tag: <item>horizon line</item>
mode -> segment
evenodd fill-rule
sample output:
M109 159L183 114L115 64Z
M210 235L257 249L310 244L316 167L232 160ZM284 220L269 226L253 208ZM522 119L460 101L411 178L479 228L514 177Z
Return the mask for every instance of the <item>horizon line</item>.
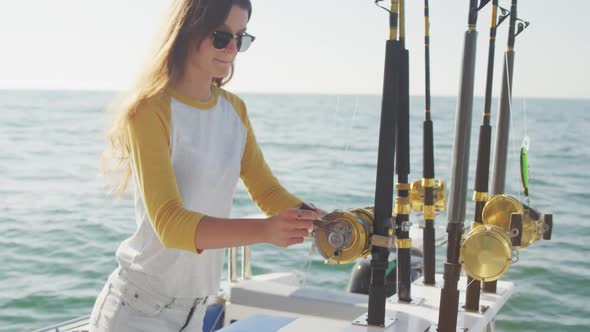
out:
M381 93L356 93L346 92L342 93L332 92L311 92L297 91L293 92L281 91L264 92L260 91L243 91L228 89L227 90L238 95L250 95L254 94L269 95L302 95L325 96L348 96L371 97L380 97ZM4 87L0 87L0 92L69 92L74 93L79 92L102 93L124 93L125 89L111 89L95 88L91 89L81 88L42 88ZM557 99L574 100L586 100L590 99L590 96L586 97L574 96L537 96L515 95L514 94L513 99L525 98L540 99L546 99L553 100ZM431 94L431 97L444 98L457 98L457 95L447 95ZM411 94L410 97L425 97L425 94ZM474 98L484 98L486 95L474 95ZM500 96L493 96L492 99L498 99Z

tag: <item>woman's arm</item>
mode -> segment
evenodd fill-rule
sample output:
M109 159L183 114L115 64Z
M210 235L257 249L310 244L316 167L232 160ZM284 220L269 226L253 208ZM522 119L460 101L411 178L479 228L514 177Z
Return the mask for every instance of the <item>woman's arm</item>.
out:
M185 209L179 192L170 154L170 115L169 101L162 98L157 98L142 106L130 119L128 127L131 161L133 169L134 180L153 228L164 248L174 248L197 252L194 240L194 232L204 215L198 212Z
M203 249L231 247L256 243L270 243L280 246L287 246L304 241L303 237L308 235L308 229L312 228L312 220L317 218L317 214L295 209L288 209L266 219L229 219L215 218L184 208L177 184L170 156L169 137L170 133L169 122L170 116L169 103L161 101L147 105L137 112L130 120L128 129L135 180L150 220L158 237L165 248L174 248L197 252ZM282 205L300 202L298 200L290 202L283 201ZM284 208L296 206L297 205L293 204Z
M228 99L238 114L243 123L246 128L246 141L241 162L241 171L240 176L251 198L261 211L267 215L274 215L285 209L299 207L303 202L302 200L285 190L273 174L266 162L258 145L249 119L247 113L246 107L243 101L235 95L225 92L224 97Z
M208 249L232 247L260 243L270 243L279 246L284 247L303 242L304 238L309 235L309 231L313 226L312 220L318 219L318 215L315 211L296 209L285 210L274 216L264 219L231 219L217 218L206 216L202 218L194 233L195 245L199 250Z

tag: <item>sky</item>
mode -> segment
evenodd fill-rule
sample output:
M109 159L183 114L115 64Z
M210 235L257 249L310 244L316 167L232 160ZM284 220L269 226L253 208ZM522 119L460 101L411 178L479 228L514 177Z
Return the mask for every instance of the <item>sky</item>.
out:
M122 90L130 87L147 57L155 35L171 0L0 0L0 89ZM276 93L359 94L379 95L382 89L385 41L388 37L388 14L374 5L374 0L252 0L253 14L247 30L258 38L247 52L239 54L236 63L236 74L227 89L237 92ZM582 0L553 1L545 0L519 0L519 17L532 23L516 40L513 96L561 98L590 98L590 85L586 80L589 73L590 46L587 30L587 14L590 10L590 2ZM467 0L440 1L430 0L431 29L431 91L434 96L457 96L463 41L467 23ZM410 53L410 94L424 95L423 1L406 1L407 48ZM484 95L491 5L479 15L475 91L478 96ZM499 95L503 59L509 22L505 22L497 31L494 96ZM509 9L509 0L500 0L500 5Z

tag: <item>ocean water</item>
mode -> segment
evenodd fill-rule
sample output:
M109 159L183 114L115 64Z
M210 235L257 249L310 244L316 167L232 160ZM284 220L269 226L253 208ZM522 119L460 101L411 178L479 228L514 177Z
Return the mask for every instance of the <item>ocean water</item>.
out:
M98 160L106 142L105 133L110 120L104 109L114 98L114 93L46 91L0 91L0 331L20 331L31 330L88 314L108 274L116 267L114 253L119 243L134 232L134 219L131 198L116 201L108 192L106 179L99 175ZM539 242L519 252L520 261L512 266L505 279L516 283L516 292L497 318L498 331L578 331L590 329L590 311L587 302L590 297L590 264L588 260L590 232L588 205L590 201L588 167L590 163L590 100L527 99L514 97L506 193L519 196L518 151L525 132L530 137L531 205L543 212L553 212L555 227L552 240ZM364 206L373 202L380 101L378 96L294 95L244 94L253 126L268 163L287 189L326 210ZM307 284L334 289L345 289L352 265L329 266L315 253L308 268L310 242L286 249L260 244L253 248L253 272L297 271L306 276ZM435 141L436 176L449 182L456 102L455 97L435 97L432 101ZM422 143L423 97L411 97L411 179L422 178ZM476 157L478 129L483 111L483 98L475 98L474 106L468 187L472 193ZM241 216L259 213L240 183L235 196L233 216ZM436 223L437 234L445 234L446 214L439 214ZM437 270L441 272L446 249L441 247L437 249ZM467 204L467 223L473 218L473 202ZM493 106L494 128L497 108ZM420 216L411 216L415 223Z

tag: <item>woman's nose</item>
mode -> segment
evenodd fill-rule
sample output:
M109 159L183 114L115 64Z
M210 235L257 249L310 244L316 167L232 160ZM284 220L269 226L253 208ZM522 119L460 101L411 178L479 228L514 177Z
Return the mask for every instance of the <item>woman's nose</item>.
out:
M238 52L238 45L237 47L238 39L236 38L232 38L232 39L229 43L225 49L227 51L231 53Z

